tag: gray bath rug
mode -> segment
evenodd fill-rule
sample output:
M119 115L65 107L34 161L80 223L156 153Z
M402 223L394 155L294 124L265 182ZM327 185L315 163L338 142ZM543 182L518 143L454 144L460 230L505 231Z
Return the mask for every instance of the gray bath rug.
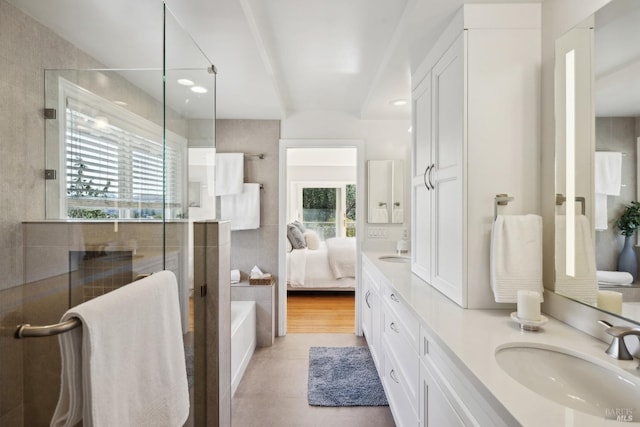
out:
M308 396L309 404L315 406L379 406L388 405L385 394L368 347L363 346L359 347L310 347L309 359Z

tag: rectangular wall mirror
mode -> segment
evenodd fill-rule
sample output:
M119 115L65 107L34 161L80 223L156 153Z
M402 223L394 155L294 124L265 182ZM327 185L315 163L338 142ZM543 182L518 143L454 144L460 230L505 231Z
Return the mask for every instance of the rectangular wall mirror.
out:
M403 223L405 203L404 202L404 188L403 184L404 180L403 163L401 160L370 160L368 163L368 223L378 224L389 223L393 223L398 224Z
M556 166L555 256L556 260L554 292L634 322L640 322L640 280L637 274L637 218L619 224L627 207L638 200L638 146L640 137L640 2L633 0L613 0L556 41L555 76Z

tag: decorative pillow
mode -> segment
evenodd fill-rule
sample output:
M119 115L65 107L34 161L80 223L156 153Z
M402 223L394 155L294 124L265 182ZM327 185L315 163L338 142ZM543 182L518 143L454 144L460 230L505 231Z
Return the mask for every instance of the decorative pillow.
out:
M308 230L306 228L300 221L296 220L295 221L291 223L291 224L295 226L303 233Z
M292 245L293 249L302 249L306 247L305 239L301 231L294 224L289 224L287 227L287 236Z
M293 249L293 247L290 240L287 237L286 244L287 245L286 248L287 252L291 252Z
M309 229L308 229L303 233L304 239L305 237L306 244L309 250L315 250L319 249L320 243L320 238L316 231Z

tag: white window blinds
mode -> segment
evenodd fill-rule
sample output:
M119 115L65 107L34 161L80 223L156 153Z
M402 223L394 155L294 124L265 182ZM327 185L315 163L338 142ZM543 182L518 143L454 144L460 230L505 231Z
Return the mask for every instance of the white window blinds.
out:
M162 128L144 119L111 105L101 105L94 94L91 100L84 94L78 97L66 96L64 142L67 212L83 208L104 209L110 212L110 216L119 218L148 216L151 212L162 213L163 207L179 213L184 195L185 175L185 144L173 135L173 139L167 136L167 143L164 149ZM163 181L163 168L167 179Z

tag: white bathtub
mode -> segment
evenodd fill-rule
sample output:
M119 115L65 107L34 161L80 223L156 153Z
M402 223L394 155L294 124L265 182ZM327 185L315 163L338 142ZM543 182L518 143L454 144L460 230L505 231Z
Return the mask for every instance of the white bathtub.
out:
M231 386L232 396L234 395L256 347L256 305L255 301L231 301Z

